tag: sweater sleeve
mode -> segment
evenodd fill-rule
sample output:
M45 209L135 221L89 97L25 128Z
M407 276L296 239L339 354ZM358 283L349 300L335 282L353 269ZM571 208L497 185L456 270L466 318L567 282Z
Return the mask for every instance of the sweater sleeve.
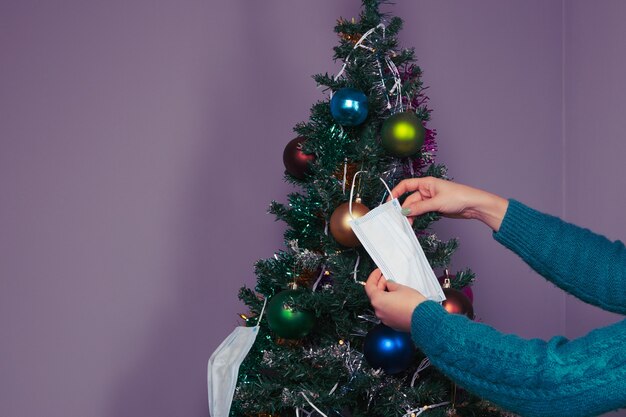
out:
M511 334L504 334L484 324L471 321L464 316L447 313L443 307L432 301L426 301L417 306L413 313L411 333L414 342L429 357L432 364L464 388L513 412L526 416L573 417L595 415L626 406L626 320L607 327L595 330L584 337L570 341L561 336L545 341L538 339L527 340Z
M594 233L589 230L573 225L553 216L539 212L511 199L499 231L493 234L495 239L518 255L537 272L561 288L586 302L613 312L626 314L626 280L626 249L621 241L612 242L603 236Z

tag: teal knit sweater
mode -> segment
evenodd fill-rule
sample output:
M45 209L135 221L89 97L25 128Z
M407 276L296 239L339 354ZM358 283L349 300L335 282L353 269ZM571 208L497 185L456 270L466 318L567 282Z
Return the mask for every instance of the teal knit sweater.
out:
M596 415L626 406L626 320L593 331L581 338L569 340L559 335L547 341L536 339L527 340L511 334L504 334L484 324L471 321L464 316L449 314L437 302L425 301L413 311L411 333L414 341L430 359L431 363L464 388L513 412L526 416L572 417ZM501 226L494 238L517 254L537 272L564 290L589 303L617 313L626 313L626 249L621 241L613 242L590 231L565 222L556 217L539 212L511 199Z

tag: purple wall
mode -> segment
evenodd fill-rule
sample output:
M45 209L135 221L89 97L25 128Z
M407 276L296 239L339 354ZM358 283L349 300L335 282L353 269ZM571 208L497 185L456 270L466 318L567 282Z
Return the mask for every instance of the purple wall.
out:
M437 129L441 160L447 164L450 173L457 181L516 198L536 208L559 215L562 210L561 139L561 1L532 1L504 2L496 0L467 3L433 0L416 4L404 1L398 11L408 21L403 36L404 44L415 45L434 110L432 124ZM501 330L529 337L547 337L563 331L564 294L533 273L523 262L492 239L490 230L482 224L445 219L436 228L442 237L459 237L461 246L452 266L459 269L469 266L478 274L475 288L475 307L479 318ZM418 23L408 23L416 17Z
M626 239L626 221L623 216L626 205L626 188L624 184L624 158L626 154L626 83L623 78L626 71L626 28L623 24L626 13L626 3L617 0L598 2L588 2L578 0L565 3L565 44L564 99L565 143L564 163L565 183L565 216L568 220L603 234L612 239ZM568 337L576 337L584 334L594 328L621 320L623 316L608 313L568 296L567 303L566 329ZM618 287L614 291L624 291Z
M236 296L241 284L254 285L253 262L282 248L282 225L265 213L271 199L283 201L290 187L282 182L282 152L296 122L307 119L310 106L323 96L309 76L318 72L337 72L339 65L331 61L335 19L358 15L358 0L236 2L116 0L106 2L7 0L0 3L0 378L0 416L206 416L205 367L208 356L238 322L237 313L246 311ZM620 2L563 2L559 0L473 1L430 0L417 2L403 1L386 9L404 18L403 45L415 47L435 112L431 126L439 131L440 157L457 180L509 196L617 238L626 234L620 208L626 205L624 194L604 191L619 187L619 157L626 149L619 136L624 95L622 25L626 12ZM504 331L545 338L558 333L574 335L615 319L567 298L492 240L490 233L480 225L444 219L436 228L441 237L459 236L462 244L452 268L472 267L478 274L475 307L482 320Z

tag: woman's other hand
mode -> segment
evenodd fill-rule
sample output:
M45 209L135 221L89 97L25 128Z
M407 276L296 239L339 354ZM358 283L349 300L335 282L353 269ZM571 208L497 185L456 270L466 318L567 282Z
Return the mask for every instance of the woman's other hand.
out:
M412 313L417 306L427 299L419 292L409 287L390 281L386 280L379 269L375 269L370 275L366 283L365 288L367 294L378 318L386 325L400 331L410 332L411 326Z

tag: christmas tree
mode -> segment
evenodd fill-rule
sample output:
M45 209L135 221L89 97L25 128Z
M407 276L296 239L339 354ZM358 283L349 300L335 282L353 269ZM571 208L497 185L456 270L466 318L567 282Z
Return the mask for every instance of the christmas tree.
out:
M355 417L432 415L437 416L499 416L504 414L492 405L459 388L429 364L428 359L414 347L408 334L402 334L379 323L364 292L363 283L376 266L350 229L348 219L363 215L386 200L388 192L380 178L392 187L405 178L431 176L447 179L446 166L435 163L436 131L427 127L431 112L413 50L399 48L397 37L403 20L381 13L379 0L363 0L363 9L358 19L339 19L335 28L340 42L334 49L334 59L343 65L337 75L319 74L313 77L328 93L328 98L313 105L309 121L295 126L296 137L284 149L285 179L302 190L288 195L288 205L272 202L269 211L288 225L284 235L286 247L271 258L258 261L254 269L258 278L256 289L242 288L239 295L251 313L242 316L248 326L260 325L257 339L241 366L230 416L332 416ZM415 218L412 226L432 268L446 268L459 243L455 240L440 241L429 227L440 218L436 212ZM466 315L473 316L467 294L475 276L469 268L447 277L449 311L458 308ZM386 336L404 341L392 351L380 350ZM357 190L350 212L350 189ZM264 316L258 321L265 304Z

